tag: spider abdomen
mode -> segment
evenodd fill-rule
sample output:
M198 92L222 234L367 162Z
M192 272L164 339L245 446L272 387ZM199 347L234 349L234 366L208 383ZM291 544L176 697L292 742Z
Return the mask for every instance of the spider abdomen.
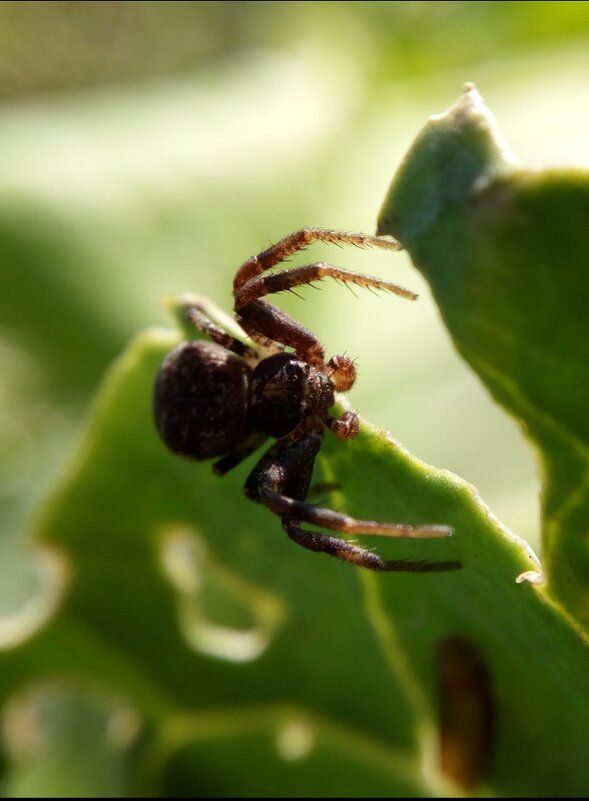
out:
M154 395L154 411L156 426L161 437L170 450L177 454L196 460L203 460L226 454L250 432L252 427L250 403L252 370L243 359L218 344L199 341L189 341L181 344L164 360L156 380Z

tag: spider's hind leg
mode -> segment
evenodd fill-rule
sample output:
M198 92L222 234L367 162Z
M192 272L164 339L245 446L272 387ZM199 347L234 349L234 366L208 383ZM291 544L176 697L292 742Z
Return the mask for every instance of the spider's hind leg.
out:
M230 334L219 325L211 319L210 303L205 298L190 295L186 296L186 300L182 303L181 310L188 321L190 323L213 341L230 351L251 361L256 361L260 358L257 351L245 344L236 337Z
M267 435L259 432L254 432L239 443L234 449L216 461L213 465L213 472L219 476L223 476L242 462L258 449L267 439Z
M452 532L444 526L415 527L358 520L330 509L305 502L308 492L315 459L321 447L322 435L315 431L309 431L294 440L280 440L265 453L250 475L245 486L246 493L251 499L263 504L282 519L283 529L290 538L304 548L329 554L347 562L370 569L380 571L427 572L453 570L462 567L459 562L450 560L437 562L424 561L386 560L373 552L346 540L319 532L302 529L298 524L303 521L334 531L349 534L370 534L397 537L429 538L446 536Z

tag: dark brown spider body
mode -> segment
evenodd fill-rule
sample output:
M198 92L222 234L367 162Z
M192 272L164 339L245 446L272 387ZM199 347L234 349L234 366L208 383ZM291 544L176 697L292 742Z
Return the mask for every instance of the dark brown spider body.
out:
M235 447L252 430L252 417L250 405L252 369L242 358L217 344L199 341L183 342L165 358L157 377L154 395L154 411L156 426L163 440L172 452L191 459L204 460L221 456Z
M358 416L348 411L337 417L330 415L338 392L345 392L354 384L356 373L352 360L345 356L335 356L325 362L324 349L316 336L261 297L328 277L368 287L386 290L414 300L416 295L385 280L355 273L320 262L264 276L265 272L316 240L339 244L368 245L397 250L399 244L383 238L318 229L301 229L245 262L235 274L234 289L236 319L256 345L253 349L212 322L204 299L192 298L186 302L187 319L213 342L185 342L165 358L156 379L154 395L154 421L162 439L173 453L196 460L217 459L212 468L222 476L259 448L269 436L276 440L259 460L246 481L245 494L281 518L284 531L296 544L372 570L424 572L454 570L461 566L457 561L423 561L389 560L341 538L300 528L301 522L352 535L368 534L419 538L448 536L452 531L444 526L417 527L360 520L306 502L315 461L326 427L342 441L355 437L359 430Z
M335 401L335 388L329 377L289 353L279 353L262 360L254 370L240 357L212 342L184 342L166 358L157 376L154 397L154 411L156 426L163 440L173 453L196 460L205 460L226 454L253 431L277 438L287 435L307 417L318 414L324 416Z
M260 362L253 372L252 410L256 429L273 437L280 438L292 432L304 418L317 414L325 416L328 410L335 402L335 391L333 383L328 376L290 353L283 352L268 357Z

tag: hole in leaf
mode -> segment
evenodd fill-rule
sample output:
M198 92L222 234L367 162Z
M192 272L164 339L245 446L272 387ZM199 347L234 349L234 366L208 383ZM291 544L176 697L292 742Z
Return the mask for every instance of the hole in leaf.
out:
M16 577L12 588L10 580L0 595L2 599L1 607L5 610L0 616L0 650L12 648L27 640L53 616L61 601L69 576L68 565L64 557L56 551L38 545L31 553L23 552L23 561L13 562L14 568L8 579ZM21 594L22 584L32 589L23 600L20 596L17 606L13 606L10 596L14 598Z
M73 682L39 683L11 697L6 706L2 722L2 733L8 759L2 785L3 797L124 797L126 790L126 755L137 739L140 729L140 721L134 710L114 698L107 692Z
M283 616L282 606L276 598L248 583L214 560L203 539L192 530L182 526L173 526L163 533L161 555L164 572L177 591L179 622L184 636L191 647L203 653L235 662L246 662L256 659L267 647Z
M294 719L289 721L278 731L276 744L279 755L286 761L296 761L302 759L307 756L313 747L315 738L313 730L306 721L299 719Z
M495 704L488 665L478 647L469 640L461 636L452 636L442 641L438 646L437 655L440 743L440 756L442 772L467 791L480 784L488 772L493 746L495 722Z

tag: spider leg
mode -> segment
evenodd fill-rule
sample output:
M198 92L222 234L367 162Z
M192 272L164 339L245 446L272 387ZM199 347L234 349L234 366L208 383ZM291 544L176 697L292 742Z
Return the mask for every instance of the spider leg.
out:
M285 237L259 254L248 259L237 271L234 281L234 293L237 293L240 288L252 278L264 272L280 263L296 252L305 248L314 242L319 241L341 245L351 245L359 247L372 246L390 250L398 250L402 248L398 242L382 237L358 233L342 232L329 229L313 228L306 227L298 230Z
M191 296L189 301L185 304L184 309L187 320L199 330L213 341L230 351L249 360L259 361L259 354L252 348L246 345L235 337L229 334L222 328L211 320L207 308L206 303L199 298Z
M415 294L391 282L372 276L367 276L323 263L312 264L271 275L261 275L297 251L316 241L321 241L341 245L348 244L360 247L373 246L391 250L400 250L400 244L392 240L365 234L340 232L327 229L303 228L286 237L259 254L248 259L237 271L233 286L236 317L246 332L259 344L277 343L293 348L299 356L313 366L321 369L325 366L324 351L320 343L314 335L287 315L274 309L272 305L261 300L263 296L286 290L326 277L371 288L386 290L410 299L417 298Z
M317 498L324 497L326 494L337 491L341 489L341 485L335 482L329 482L318 482L310 486L308 492L308 498Z
M250 436L241 441L235 448L213 464L213 472L219 476L223 476L238 465L258 449L267 439L267 435L259 432L253 432Z
M285 346L292 347L300 357L311 365L320 369L324 367L325 363L323 347L317 337L287 314L266 301L262 300L256 300L237 311L236 318L238 322L253 340L264 346L270 341L274 343L278 342Z
M279 440L259 461L246 482L245 490L248 497L263 504L282 519L284 530L293 541L305 548L330 554L344 561L374 570L420 572L445 571L461 568L460 562L454 561L431 562L427 561L387 560L368 550L342 539L318 532L301 529L297 523L302 522L314 524L330 530L350 534L371 534L396 537L432 538L450 535L451 531L445 526L417 527L358 520L332 510L304 502L307 496L315 458L321 446L322 437L318 432L312 431L295 440Z
M385 572L444 572L459 569L463 566L457 561L401 560L388 560L384 559L376 553L336 537L302 529L291 521L285 520L283 524L283 528L288 537L302 547L317 552L322 552L354 565L376 571Z
M322 262L317 262L266 275L260 275L253 277L235 291L235 307L239 310L263 296L287 290L329 277L344 283L352 283L362 287L379 289L388 291L411 300L418 299L416 294L387 280L372 276L362 274Z
M355 437L359 432L359 422L357 412L346 411L338 418L330 416L326 418L325 423L326 427L330 429L340 440L344 441Z
M417 295L391 282L371 276L367 276L323 263L316 263L265 276L261 275L252 278L234 292L236 317L241 326L256 341L263 345L268 340L292 347L300 357L312 365L321 369L325 366L323 347L317 337L288 315L266 301L259 299L263 296L300 286L325 277L330 277L362 286L380 288L413 300L417 298Z

